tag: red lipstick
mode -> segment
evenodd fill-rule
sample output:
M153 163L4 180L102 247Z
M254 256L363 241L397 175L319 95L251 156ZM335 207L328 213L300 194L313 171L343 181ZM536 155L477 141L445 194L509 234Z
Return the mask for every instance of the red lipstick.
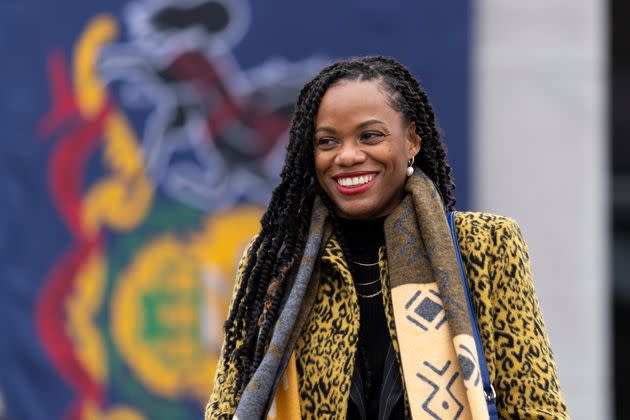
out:
M354 195L359 194L369 189L373 184L378 174L374 172L363 171L361 172L351 172L338 174L331 178L335 179L335 184L339 192L345 195ZM336 181L341 178L349 178L363 176L367 175L373 175L372 179L366 183L356 186L351 187L341 185Z

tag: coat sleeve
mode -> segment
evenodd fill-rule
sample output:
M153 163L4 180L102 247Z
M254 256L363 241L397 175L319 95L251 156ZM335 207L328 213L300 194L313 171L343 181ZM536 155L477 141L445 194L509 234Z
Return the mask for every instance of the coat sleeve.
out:
M508 419L569 419L568 414L559 385L555 363L536 294L534 288L528 252L517 223L510 218L500 218L498 226L493 237L496 248L490 270L490 277L495 279L492 283L491 301L494 345L494 385L497 395L497 406L500 417Z
M211 394L205 410L205 420L226 419L231 419L236 409L240 395L236 387L236 379L237 371L231 354L226 354L226 340L224 335L221 350L220 357L217 363L214 382ZM242 282L242 274L247 262L247 256L254 241L252 240L241 257L238 267L236 279L229 307L229 314L232 310L236 293L239 289ZM238 339L236 347L243 341ZM224 362L228 360L227 364Z

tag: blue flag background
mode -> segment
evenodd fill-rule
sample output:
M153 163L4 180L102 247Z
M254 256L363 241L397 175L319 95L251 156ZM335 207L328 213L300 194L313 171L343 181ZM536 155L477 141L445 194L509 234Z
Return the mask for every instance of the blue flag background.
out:
M468 203L469 158L469 2L446 3L390 1L314 2L178 1L36 2L27 0L0 5L2 72L0 80L3 139L0 143L0 265L1 271L0 310L0 386L9 419L199 419L210 390L237 259L253 233L279 174L293 102L301 86L327 62L351 55L381 54L395 57L411 69L432 98L454 168L459 208Z

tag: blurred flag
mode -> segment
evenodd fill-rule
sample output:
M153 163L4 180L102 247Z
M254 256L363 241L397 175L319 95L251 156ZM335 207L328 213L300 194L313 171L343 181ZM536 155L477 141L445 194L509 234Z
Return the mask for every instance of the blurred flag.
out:
M302 85L330 60L347 55L390 54L409 66L424 83L436 106L459 180L468 179L468 1L446 6L425 2L321 2L307 6L285 1L256 5L246 0L138 1L131 2L40 4L25 2L1 6L0 23L15 39L2 42L4 139L0 144L1 242L2 289L0 293L2 328L0 351L0 385L8 419L200 419L210 391L237 260L254 232L281 168L293 103ZM458 186L459 203L467 202L467 188L462 181ZM17 26L32 28L28 34Z

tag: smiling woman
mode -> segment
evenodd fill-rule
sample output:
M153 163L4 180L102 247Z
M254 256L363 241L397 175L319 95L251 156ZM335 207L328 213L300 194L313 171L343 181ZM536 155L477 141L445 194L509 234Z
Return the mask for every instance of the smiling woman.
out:
M329 88L323 97L315 121L314 153L316 174L319 184L333 203L338 215L347 218L369 219L387 215L402 201L407 165L420 149L420 138L416 131L416 126L389 105L389 95L381 86L382 81L347 81L343 80Z
M523 418L567 418L554 363L533 286L527 250L515 221L505 217L478 213L454 212L453 179L429 100L409 71L393 59L382 57L362 57L340 61L325 68L301 90L296 106L282 178L261 221L261 229L242 258L225 329L225 340L205 418L271 419L320 418L378 419L429 418L452 419Z

